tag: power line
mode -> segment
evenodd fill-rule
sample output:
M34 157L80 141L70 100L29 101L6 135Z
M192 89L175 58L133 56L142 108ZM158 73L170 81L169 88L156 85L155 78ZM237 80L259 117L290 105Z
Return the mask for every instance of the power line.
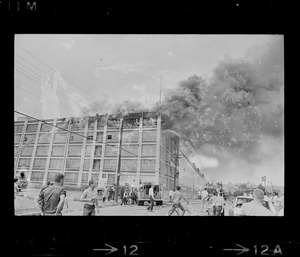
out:
M21 48L31 56L36 59L40 62L44 64L46 66L51 70L54 72L55 72L55 69L51 67L43 61L34 55L24 48L18 44L16 44L17 46ZM94 101L96 101L96 98L93 97L83 90L78 87L72 82L64 76L62 76L64 75L60 76L70 83L76 87L74 88L78 88L76 89L82 92L82 93L86 95L86 97L90 97Z
M19 68L15 70L16 72L25 76L29 79L31 79L37 83L44 84L45 84L45 81L41 81L40 78L38 78L35 76L31 74L30 75L26 73L22 72L23 71L25 70L20 67L16 67ZM67 95L71 96L68 98L74 101L76 100L75 104L76 103L79 104L83 102L85 103L85 101L84 100L80 100L78 97L71 93L67 91L60 89L62 88L57 87L56 89L60 92L64 93L67 97ZM90 105L88 105L89 109L95 111L96 113L100 110L98 110L94 108ZM30 70L33 72L35 71Z

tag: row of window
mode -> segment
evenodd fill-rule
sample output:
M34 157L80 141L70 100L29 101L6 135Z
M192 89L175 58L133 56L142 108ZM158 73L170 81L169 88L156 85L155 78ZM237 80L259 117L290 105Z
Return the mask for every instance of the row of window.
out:
M65 172L64 175L64 184L70 184L77 185L79 177L79 173L69 172ZM41 171L33 171L31 175L30 181L37 182L42 182L44 178L45 174L45 172ZM102 178L107 178L107 185L111 185L116 182L115 181L115 174L102 174ZM89 173L82 173L81 181L81 185L85 185L88 184ZM53 183L56 172L48 172L47 176L46 181L51 181ZM98 181L99 177L99 172L95 173L91 173L91 179L95 181Z
M124 131L122 135L122 141L127 142L137 142L139 138L139 131ZM69 143L82 143L84 139L84 133L80 132L75 133L70 133L69 139ZM142 136L142 141L156 141L156 131L151 130L147 131L143 131ZM66 143L67 139L67 132L60 132L54 134L53 143ZM93 132L87 132L87 142L91 142L95 140L99 142L103 142L103 132L97 132L95 139ZM107 137L106 142L118 142L119 138L119 133L116 131L107 132ZM49 143L51 138L51 134L39 133L38 143ZM33 145L35 142L36 134L25 134L23 138L23 144L31 141ZM21 140L22 134L14 134L14 144L20 144Z
M122 159L121 164L121 170L126 171L137 171L137 159ZM100 170L100 166L101 160L99 159L84 159L83 168L84 171L88 171L92 164L92 170ZM70 158L66 158L65 170L73 170L80 171L80 159ZM49 164L49 169L58 170L63 170L64 158L51 158ZM155 160L145 159L141 159L141 171L148 170L155 170ZM46 169L47 159L45 158L35 158L33 161L33 169L42 169L42 170ZM117 159L105 159L103 170L115 171L117 166ZM30 168L31 158L20 158L18 164L17 168Z
M138 154L138 145L122 145L122 151L121 155L128 157L136 157ZM142 145L142 156L156 156L156 145ZM67 155L70 156L81 156L83 145L69 145ZM64 156L65 150L65 145L53 145L52 147L51 156ZM36 151L35 156L47 156L49 151L49 146L40 145L36 147ZM117 156L118 152L118 147L109 145L105 146L105 156ZM32 156L34 147L29 145L24 148L20 154L22 156ZM95 145L94 152L94 156L101 157L102 151L102 145ZM92 156L92 145L85 145L85 151L84 156ZM15 153L19 148L19 146L15 146Z

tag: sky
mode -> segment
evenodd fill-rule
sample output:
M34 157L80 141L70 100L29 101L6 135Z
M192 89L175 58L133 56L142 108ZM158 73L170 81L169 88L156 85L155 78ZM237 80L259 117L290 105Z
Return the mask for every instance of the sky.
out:
M112 111L114 106L127 100L134 101L150 109L160 100L160 84L162 88L162 102L168 97L168 89L176 89L182 81L188 79L191 75L196 75L208 80L215 75L215 70L221 61L227 58L235 59L254 56L255 49L260 49L273 40L276 35L99 35L85 34L81 35L63 34L20 34L15 36L15 68L14 105L16 111L41 119L76 116ZM247 181L257 183L263 175L272 176L272 182L277 185L283 185L284 181L283 162L283 138L263 137L260 143L261 150L268 152L277 149L272 158L258 164L252 163L242 158L235 158L233 153L228 153L228 162L226 166L226 172L221 176L217 171L224 162L225 154L219 155L212 155L208 151L204 154L200 154L201 164L207 169L211 176L232 182ZM237 174L234 170L241 166L244 170L251 169L251 176L246 172ZM101 111L94 103L101 103ZM21 115L15 113L15 118Z

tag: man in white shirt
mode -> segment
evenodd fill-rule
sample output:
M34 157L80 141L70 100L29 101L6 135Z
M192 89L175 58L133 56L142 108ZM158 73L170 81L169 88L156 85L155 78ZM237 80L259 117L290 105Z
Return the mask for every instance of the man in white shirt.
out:
M253 201L246 203L243 204L241 208L241 215L248 216L277 216L268 209L263 205L264 196L264 192L260 189L255 189L253 192Z
M219 193L216 199L215 200L216 212L216 216L221 216L221 214L223 210L225 202L223 197L222 194L223 193Z
M152 184L151 187L149 190L150 201L150 205L148 206L147 210L152 212L153 211L154 201L154 187Z
M174 193L172 189L169 191L169 193L170 203L172 201L173 193Z
M85 190L84 191L80 198L80 201L85 202L84 206L83 207L83 216L95 216L95 206L97 209L97 213L99 213L99 209L97 193L95 189L97 185L93 180L90 180L89 183L89 188L88 188Z
M208 193L205 188L201 193L202 208L202 211L204 211L205 202L207 201Z

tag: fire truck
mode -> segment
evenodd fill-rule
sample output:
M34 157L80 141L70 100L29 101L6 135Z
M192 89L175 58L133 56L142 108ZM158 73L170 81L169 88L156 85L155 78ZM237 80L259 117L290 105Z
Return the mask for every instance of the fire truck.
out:
M153 188L154 194L154 201L157 206L163 204L163 198L162 191L163 193L162 186L160 185L158 185L148 182L140 186L139 190L138 191L138 204L139 206L144 205L145 202L149 202L150 204L150 200L149 189L150 189L153 184L154 186L154 190Z

